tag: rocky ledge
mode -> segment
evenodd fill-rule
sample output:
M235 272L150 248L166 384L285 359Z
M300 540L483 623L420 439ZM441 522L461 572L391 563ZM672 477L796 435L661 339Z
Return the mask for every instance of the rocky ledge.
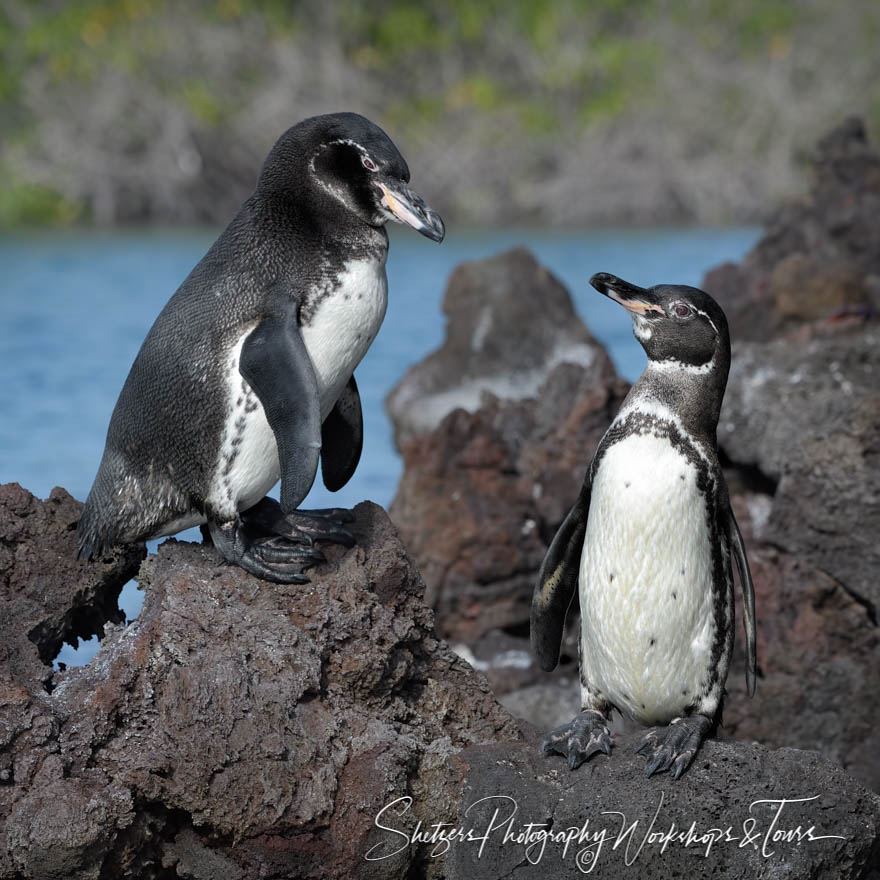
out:
M138 620L123 627L111 595L136 568L143 549L90 566L72 561L79 503L59 488L43 503L15 484L0 487L0 645L0 877L4 880L108 880L112 878L218 880L253 878L500 878L510 876L578 876L591 856L602 876L668 876L678 871L772 878L784 871L808 878L865 876L878 857L879 798L817 754L710 741L682 780L645 779L630 736L619 738L614 754L570 773L561 760L540 758L533 729L524 732L490 693L486 679L453 653L434 631L432 613L423 603L424 585L383 510L367 502L356 507L356 548L332 548L308 586L280 588L221 563L213 548L168 540L138 570L146 601ZM54 673L48 665L56 642L103 628L102 650L88 666ZM541 859L531 836L543 829L555 831ZM820 797L787 805L774 824L773 800ZM564 853L559 830L581 828ZM456 839L444 846L437 822ZM620 837L623 818L634 831Z
M383 510L366 502L356 509L357 547L347 553L336 547L311 584L301 587L273 586L220 563L214 548L168 541L141 567L138 579L146 595L140 617L127 627L107 622L101 651L90 665L51 675L33 641L32 618L18 612L19 595L42 592L58 605L77 602L105 567L75 563L57 568L58 560L74 559L74 524L81 506L60 489L44 505L13 484L0 493L0 530L7 559L0 644L6 645L0 725L3 775L0 791L0 876L5 878L328 877L365 876L365 838L380 807L399 794L411 794L429 808L432 774L455 752L473 743L521 739L517 726L491 695L486 682L434 635L431 612L422 603L423 584ZM382 877L405 877L410 856L384 861Z
M679 784L661 776L646 780L642 773L643 759L633 754L638 737L618 736L613 753L571 773L561 758L544 760L531 746L490 745L468 748L449 760L450 772L465 783L459 785L457 827L472 833L472 841L450 843L442 876L447 880L500 880L504 878L571 880L588 875L625 880L637 878L722 877L732 880L871 876L878 849L867 840L878 833L880 796L852 789L853 779L815 753L787 749L770 751L758 745L707 742ZM387 847L393 843L388 832L382 832L380 842Z
M725 266L708 273L703 286L718 297L732 316L734 344L730 379L718 431L719 444L730 462L733 489L750 550L757 595L761 679L755 700L747 701L740 681L733 681L726 716L729 734L770 744L819 749L876 791L880 791L880 716L874 696L880 686L880 630L878 626L880 551L876 537L880 528L880 228L880 154L868 142L862 122L850 118L820 141L813 160L814 182L809 192L779 209L759 242L739 266Z

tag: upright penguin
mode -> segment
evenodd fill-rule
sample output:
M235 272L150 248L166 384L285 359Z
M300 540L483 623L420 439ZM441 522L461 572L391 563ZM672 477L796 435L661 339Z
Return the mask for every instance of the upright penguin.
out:
M387 220L401 221L437 242L445 235L442 220L409 187L410 173L402 156L382 129L355 113L342 113L309 118L288 129L269 152L253 194L165 306L144 341L113 411L102 461L78 527L79 557L93 558L111 545L167 535L205 522L222 557L267 580L284 583L306 583L304 571L324 558L312 544L316 539L352 544L354 538L337 520L346 518L346 511L296 511L313 483L320 457L324 482L331 491L341 488L356 469L362 446L362 412L353 372L377 334L386 310ZM281 505L263 496L281 478Z
M635 335L648 355L648 364L594 453L579 496L550 545L540 570L532 604L531 643L544 670L552 670L558 661L566 613L579 583L581 711L572 721L550 731L541 742L543 752L565 755L572 770L598 751L610 754L612 742L608 727L612 708L651 728L641 741L637 751L647 757L645 775L670 769L676 779L686 770L705 736L718 724L734 638L733 556L742 586L747 653L746 680L750 697L755 691L755 626L754 593L744 544L730 505L727 487L717 454L716 429L730 364L730 342L725 314L709 295L693 287L664 285L643 289L603 272L592 277L590 284L631 312Z

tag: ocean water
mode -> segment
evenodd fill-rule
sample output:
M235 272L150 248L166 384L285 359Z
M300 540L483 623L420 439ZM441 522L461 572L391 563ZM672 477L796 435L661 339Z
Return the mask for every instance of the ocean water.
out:
M43 499L57 484L84 500L97 469L112 408L142 340L162 306L215 238L217 230L43 232L0 236L0 482L16 481ZM623 376L635 380L645 363L644 353L632 335L630 321L620 307L593 291L586 282L595 271L611 272L637 284L676 283L699 285L705 272L725 260L739 260L757 240L756 228L552 231L527 229L451 230L440 246L406 229L394 227L388 261L389 305L383 328L356 373L364 410L364 449L359 468L347 486L333 495L316 483L304 507L351 506L366 498L387 507L392 498L401 472L383 399L405 370L441 344L445 333L440 301L451 271L460 261L484 258L516 245L525 245L568 287L580 316L607 348ZM58 660L85 663L98 647L94 640L76 652L66 646ZM120 602L130 619L138 613L142 595L131 585L124 592ZM196 530L181 537L197 540Z

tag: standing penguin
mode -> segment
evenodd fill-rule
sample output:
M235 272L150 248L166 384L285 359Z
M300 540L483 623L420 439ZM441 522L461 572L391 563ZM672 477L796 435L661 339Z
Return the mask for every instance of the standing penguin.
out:
M284 132L268 155L252 196L167 303L146 337L113 411L101 464L78 527L79 557L93 558L110 545L159 537L205 522L221 556L258 576L278 583L305 583L304 570L324 559L313 540L353 543L353 536L336 521L350 515L343 511L296 511L313 483L320 457L325 486L334 491L346 484L358 463L362 442L362 412L353 372L377 334L387 307L387 220L401 221L437 242L445 235L442 220L409 188L410 170L393 143L379 127L355 113L342 113L308 118ZM281 505L263 496L281 478Z
M746 678L749 695L754 695L756 669L754 591L742 538L735 520L717 453L716 429L730 364L730 345L726 317L711 296L693 287L664 285L643 289L603 272L590 278L592 286L631 312L635 335L648 355L648 364L597 448L579 496L548 549L540 571L532 605L530 642L544 670L552 670L558 661L566 613L579 583L581 617L580 651L581 711L572 721L550 731L541 742L543 754L562 753L573 770L596 752L610 753L612 742L608 727L612 708L643 725L652 725L636 751L646 756L646 776L669 769L677 779L690 764L704 737L717 726L734 640L733 556L742 586L747 653Z

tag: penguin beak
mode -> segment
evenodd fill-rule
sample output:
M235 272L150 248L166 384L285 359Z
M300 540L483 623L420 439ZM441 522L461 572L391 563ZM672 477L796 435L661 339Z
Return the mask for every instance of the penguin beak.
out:
M392 181L375 181L375 185L380 189L383 194L380 203L397 221L410 226L427 237L437 242L441 242L445 234L445 227L441 217L427 205L424 200L409 188L402 180Z
M590 284L599 292L620 304L633 315L650 316L646 313L656 312L661 315L665 314L656 295L649 290L641 288L608 273L597 273L590 278Z

